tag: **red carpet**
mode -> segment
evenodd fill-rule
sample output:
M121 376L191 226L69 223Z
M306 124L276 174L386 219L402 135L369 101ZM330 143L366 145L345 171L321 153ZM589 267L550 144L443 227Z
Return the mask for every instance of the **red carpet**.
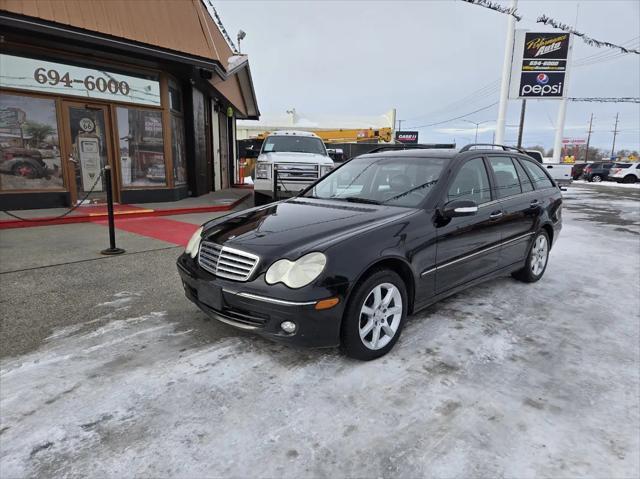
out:
M179 245L186 246L190 238L199 226L194 224L156 217L149 217L147 218L116 218L115 223L116 229L125 231ZM107 226L108 222L102 219L94 223Z

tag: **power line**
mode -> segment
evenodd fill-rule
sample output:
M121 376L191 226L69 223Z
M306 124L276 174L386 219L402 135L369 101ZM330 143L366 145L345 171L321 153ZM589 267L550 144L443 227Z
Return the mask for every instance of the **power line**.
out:
M489 105L457 117L442 121L424 125L414 126L410 128L425 128L442 124L457 120L488 109L498 104L497 101Z
M421 114L402 121L410 121L437 115L443 112L451 113L452 110L456 110L463 106L467 107L469 103L491 94L498 89L499 79L493 81L474 91L462 98L454 101L441 107L426 113Z
M611 97L585 97L583 98L573 97L566 98L570 101L579 102L588 102L611 103L640 103L640 98L634 97L617 97L619 98Z

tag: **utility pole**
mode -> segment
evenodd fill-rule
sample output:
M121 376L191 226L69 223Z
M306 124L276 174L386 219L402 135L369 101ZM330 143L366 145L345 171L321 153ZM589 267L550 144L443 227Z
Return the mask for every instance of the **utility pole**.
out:
M586 144L585 159L585 163L589 163L589 151L590 139L592 132L593 113L591 113L589 127L587 140Z
M509 89L509 82L511 70L515 29L515 19L513 15L509 15L508 18L507 32L503 62L500 96L497 121L495 142L502 145L504 142L505 128ZM518 1L516 0L511 0L510 9L515 12Z
M610 158L613 159L615 154L615 146L616 138L618 131L618 125L619 113L617 113L616 116L614 128L613 133L613 141L611 153Z
M401 131L402 131L402 123L404 120L399 119L397 120L398 122L398 130Z
M526 108L526 99L522 99L522 100L519 129L518 134L517 147L521 149L522 143L523 131L524 123Z

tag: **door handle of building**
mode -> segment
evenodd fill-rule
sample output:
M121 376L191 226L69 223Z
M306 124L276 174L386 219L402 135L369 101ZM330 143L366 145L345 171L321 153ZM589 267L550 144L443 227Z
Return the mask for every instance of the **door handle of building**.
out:
M503 212L501 211L496 211L492 213L489 218L492 220L498 219L499 218L503 216Z
M74 156L69 156L68 160L76 164L79 162L77 160L72 157Z

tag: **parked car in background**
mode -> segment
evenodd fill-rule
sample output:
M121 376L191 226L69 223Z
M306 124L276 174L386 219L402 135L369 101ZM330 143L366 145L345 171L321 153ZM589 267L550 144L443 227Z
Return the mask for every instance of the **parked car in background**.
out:
M600 182L608 179L609 171L614 167L621 167L625 168L630 164L626 163L602 162L594 162L596 163L591 163L586 166L583 173L583 178L590 182Z
M346 162L293 198L210 220L195 232L177 263L186 296L208 315L222 322L279 341L308 346L325 347L341 345L349 356L368 361L386 354L398 340L407 316L449 296L494 277L509 274L521 281L531 283L543 278L550 250L561 230L562 194L546 170L538 162L515 149L473 149L470 144L459 151L415 149L361 155Z
M571 174L573 180L578 180L581 178L588 163L576 163L572 165Z
M621 166L615 166L610 170L609 175L609 180L615 181L619 183L634 183L640 180L640 163L630 163L632 164L627 164L626 168Z

